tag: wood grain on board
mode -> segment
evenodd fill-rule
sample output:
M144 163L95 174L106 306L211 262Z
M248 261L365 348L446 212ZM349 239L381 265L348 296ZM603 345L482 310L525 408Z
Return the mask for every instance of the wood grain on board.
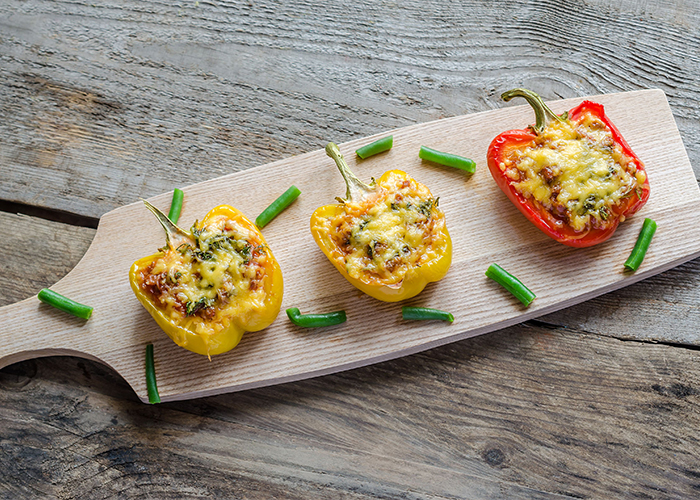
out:
M208 359L176 347L134 299L125 275L132 262L162 246L163 234L150 213L138 202L103 215L93 244L75 270L53 288L78 301L95 307L94 315L87 323L54 310L31 299L0 310L8 325L16 317L31 317L40 334L10 340L11 328L2 329L4 365L37 355L74 354L104 361L124 377L142 399L146 399L143 360L144 346L151 341L155 345L160 393L164 400L189 398L307 378L397 357L508 326L582 301L668 269L700 254L700 242L689 229L700 223L700 215L691 209L700 202L700 194L663 92L653 90L596 97L645 164L653 191L649 202L637 216L627 221L609 242L589 249L573 249L554 242L530 224L496 187L483 161L477 161L477 172L473 175L420 160L416 155L421 144L473 158L482 158L489 143L500 131L530 123L532 112L527 105L426 123L392 131L395 147L390 151L363 161L355 161L353 149L375 138L362 139L343 145L351 167L364 180L393 168L402 168L432 189L445 211L454 246L453 263L448 276L405 304L442 308L455 314L455 323L407 322L400 319L400 305L379 302L357 291L337 274L309 237L308 222L311 212L344 191L341 176L322 150L184 188L186 200L180 220L185 226L218 204L229 203L253 218L291 184L296 184L304 194L287 210L263 231L285 274L284 308L299 307L304 313L344 309L350 320L341 326L319 330L303 330L291 324L282 313L269 329L247 334L234 351ZM495 261L524 281L539 297L528 309L482 274ZM660 228L642 269L631 275L622 266L634 243L645 216L655 219ZM552 103L555 112L562 113L582 100L578 99ZM658 125L652 135L641 125L652 117ZM170 198L167 194L153 200L165 208Z

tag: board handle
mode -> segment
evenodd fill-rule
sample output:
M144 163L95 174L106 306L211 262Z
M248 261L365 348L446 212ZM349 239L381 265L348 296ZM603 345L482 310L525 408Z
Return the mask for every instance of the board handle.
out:
M22 361L35 358L56 355L68 355L81 357L100 361L97 357L90 353L90 347L81 339L87 327L88 321L78 318L40 302L36 295L20 302L0 307L0 368Z

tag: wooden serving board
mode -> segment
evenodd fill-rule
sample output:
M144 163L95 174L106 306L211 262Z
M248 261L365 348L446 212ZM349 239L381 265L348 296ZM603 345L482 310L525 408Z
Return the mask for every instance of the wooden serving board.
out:
M524 105L415 125L344 144L340 147L353 171L365 181L395 167L406 171L438 195L454 244L453 264L445 280L429 285L420 295L403 303L383 303L362 294L343 279L314 244L309 229L310 213L345 193L344 183L332 160L321 150L183 188L186 197L179 225L187 227L217 204L231 204L253 218L293 183L303 191L299 199L262 231L283 269L285 286L283 308L299 307L303 313L346 310L349 320L341 326L305 330L290 323L283 311L267 330L246 334L238 347L211 360L177 347L159 328L133 295L128 283L128 269L135 259L154 253L165 241L160 225L140 201L103 215L94 240L80 264L51 289L95 308L92 318L86 322L46 306L34 297L0 309L0 367L28 358L51 355L75 355L104 362L123 376L143 401L147 400L144 370L145 345L154 343L158 385L163 401L200 397L319 376L394 358L498 329L575 304L658 273L700 255L700 191L666 99L660 89L590 97L604 104L608 114L646 166L652 190L648 204L637 215L622 224L610 241L588 249L574 249L554 242L529 223L497 187L486 167L485 154L491 139L504 130L523 128L534 121L532 110ZM484 275L485 269L494 261L517 276L538 295L528 309ZM658 221L657 233L640 271L630 275L622 266L633 246L645 216ZM421 144L475 159L478 168L473 175L418 159ZM435 307L453 312L455 323L402 321L401 305ZM395 136L393 150L365 160L356 159L354 149L391 133ZM557 114L569 109L584 99L578 98L550 103ZM149 200L167 212L171 192Z

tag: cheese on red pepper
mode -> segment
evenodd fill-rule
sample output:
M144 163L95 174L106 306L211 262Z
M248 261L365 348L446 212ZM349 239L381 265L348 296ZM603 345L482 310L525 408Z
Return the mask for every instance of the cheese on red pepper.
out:
M550 122L538 136L532 145L521 150L515 150L505 163L506 175L514 181L513 185L524 197L534 199L557 217L566 218L570 226L577 231L582 231L592 226L604 225L611 212L611 208L621 199L645 182L646 176L643 170L638 170L634 162L613 139L612 133L602 121L590 114L576 124L567 120Z

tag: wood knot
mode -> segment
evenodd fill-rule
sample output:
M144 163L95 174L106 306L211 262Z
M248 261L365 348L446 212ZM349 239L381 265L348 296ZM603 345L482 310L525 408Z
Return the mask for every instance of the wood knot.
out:
M678 383L675 383L671 385L666 387L656 384L651 386L652 390L663 396L672 397L680 399L683 399L687 397L696 395L700 392L691 386L686 385Z
M501 450L497 448L490 448L483 452L482 457L490 466L497 467L503 464L506 458L505 453Z

